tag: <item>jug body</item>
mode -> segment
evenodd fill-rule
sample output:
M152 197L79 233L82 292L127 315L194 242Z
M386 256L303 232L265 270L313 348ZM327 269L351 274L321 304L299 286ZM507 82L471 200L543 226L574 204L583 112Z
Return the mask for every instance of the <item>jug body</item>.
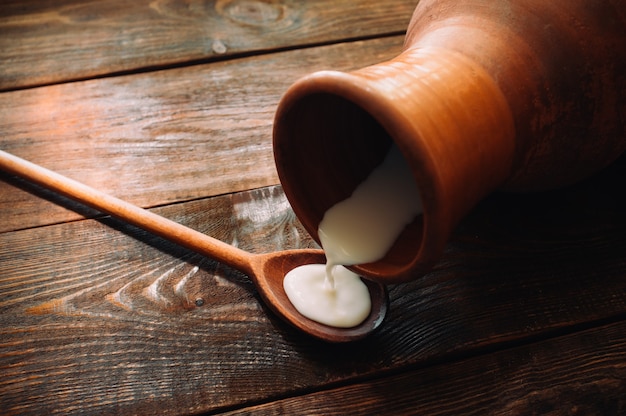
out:
M586 1L582 0L545 2L540 0L465 1L422 0L418 5L410 22L404 48L438 47L462 53L485 69L496 82L504 95L514 118L517 150L514 168L505 185L506 189L527 190L548 189L569 184L588 176L609 163L624 151L626 104L626 2L619 0Z

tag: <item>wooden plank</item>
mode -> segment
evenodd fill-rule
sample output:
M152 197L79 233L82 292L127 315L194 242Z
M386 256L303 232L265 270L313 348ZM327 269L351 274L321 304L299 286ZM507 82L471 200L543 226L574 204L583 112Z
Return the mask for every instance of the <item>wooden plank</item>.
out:
M4 414L60 412L66 414L88 412L134 414L138 408L148 414L188 414L202 407L217 406L244 399L251 391L243 387L239 393L228 393L256 370L269 369L268 377L278 377L284 368L273 366L274 354L285 347L285 341L275 337L286 329L265 315L247 278L221 266L114 221L86 221L3 234L0 246L0 375L0 405ZM282 245L305 244L305 232L297 225L280 189L268 188L236 196L227 196L156 210L228 242L236 242L240 247L272 250ZM270 337L278 342L275 346L263 345Z
M234 411L220 413L225 416L293 414L304 415L351 415L374 414L413 415L575 415L622 415L626 412L626 324L624 321L541 342L460 361L416 370L371 381L275 401L261 405L247 407Z
M348 70L379 62L396 55L401 50L402 36L374 40L354 42L150 73L52 86L0 94L0 148L143 207L148 207L278 184L272 153L271 130L275 109L282 94L297 78L319 69ZM2 174L0 185L0 232L78 219L77 214L41 200L20 189L23 185Z
M626 220L623 214L626 204L621 185L626 178L626 164L618 163L602 174L575 187L556 192L530 195L495 195L482 203L461 225L434 271L414 282L391 288L391 316L375 335L353 345L325 345L295 332L265 312L248 280L239 274L112 220L87 220L0 234L0 402L9 413L136 413L183 414L232 408L326 389L383 373L431 366L605 323L624 320L626 309ZM279 188L274 187L160 208L156 211L254 253L313 244L295 219Z
M389 0L374 2L363 0L329 0L310 2L290 0L271 2L252 0L193 2L179 0L163 1L140 0L131 2L122 0L102 1L65 0L52 2L13 0L0 3L0 90L37 86L120 73L201 62L231 56L314 44L333 43L353 39L404 33L417 0Z

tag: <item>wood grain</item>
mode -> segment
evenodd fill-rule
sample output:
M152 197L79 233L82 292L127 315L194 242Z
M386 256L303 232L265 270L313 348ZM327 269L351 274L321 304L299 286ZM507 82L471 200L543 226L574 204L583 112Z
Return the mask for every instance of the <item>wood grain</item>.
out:
M484 202L459 228L436 270L414 283L393 287L391 313L384 327L370 338L349 346L323 345L286 327L262 307L246 277L112 220L87 220L1 234L0 324L0 372L4 375L0 390L3 407L14 413L146 413L175 414L232 409L269 400L320 391L389 372L401 372L467 358L608 323L623 321L626 308L626 263L622 255L626 249L626 201L619 191L626 170L619 164L592 180L559 192L533 195L496 195ZM313 244L294 217L278 186L159 208L155 211L255 253ZM574 361L579 349L572 343L572 351L560 350L564 361ZM412 410L419 401L400 405ZM398 391L404 401L410 392ZM471 366L463 371L477 371Z
M63 0L53 2L10 0L0 4L0 91L98 77L106 75L142 71L201 62L245 54L316 44L341 42L346 40L404 33L417 0L392 0L373 2L362 0L333 0L309 2L290 0L269 2L253 0L195 1L176 0L102 1Z
M284 414L317 415L378 414L409 415L619 415L626 413L626 323L620 322L549 340L459 361L410 371L361 383L293 397L223 413L223 415L267 415Z
M275 108L282 94L296 78L319 69L347 70L379 62L396 54L401 49L401 36L275 54L151 73L58 85L0 94L0 149L21 157L142 207L149 207L277 184L278 180L273 161L271 130ZM21 190L22 185L3 174L0 184L0 232L78 219L76 214L42 201Z
M242 387L241 393L229 393L255 372L266 367L268 380L277 377L273 347L253 349L283 324L267 318L249 281L242 275L130 227L106 219L101 221L83 221L2 235L0 262L2 266L0 313L2 317L1 333L0 396L3 411L7 413L58 412L70 414L83 412L134 413L138 402L145 413L162 414L190 413L197 406L218 406L253 392ZM158 210L164 215L175 213L173 218L224 240L249 249L249 238L259 235L259 229L270 216L273 221L263 231L269 233L281 228L279 244L287 245L303 239L283 196L275 188L252 191L237 204L230 196ZM271 238L260 246L269 250L274 249ZM284 341L277 340L277 348L284 348ZM37 258L46 258L47 262L38 264ZM45 243L35 248L36 240ZM172 407L170 400L181 405Z

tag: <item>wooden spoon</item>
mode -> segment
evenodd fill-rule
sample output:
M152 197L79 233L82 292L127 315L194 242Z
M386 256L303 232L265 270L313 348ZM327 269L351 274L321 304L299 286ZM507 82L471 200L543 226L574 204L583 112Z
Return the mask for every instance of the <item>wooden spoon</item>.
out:
M292 305L283 289L283 278L288 271L300 265L326 262L323 250L302 249L263 254L252 254L112 196L8 153L0 150L0 169L13 174L89 206L204 255L226 264L248 275L256 286L267 306L287 322L302 331L322 340L330 342L347 342L363 338L376 329L382 322L388 309L388 293L384 285L365 280L372 300L372 309L367 319L357 326L350 328L337 328L318 323L303 316Z

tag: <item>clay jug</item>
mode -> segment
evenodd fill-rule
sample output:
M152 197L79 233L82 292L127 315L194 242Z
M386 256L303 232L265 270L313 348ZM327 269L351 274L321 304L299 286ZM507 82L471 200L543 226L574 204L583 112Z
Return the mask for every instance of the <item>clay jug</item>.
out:
M423 199L424 213L405 229L387 255L377 262L351 268L371 280L391 283L415 279L426 273L442 252L453 228L476 203L496 189L523 191L547 189L570 184L606 166L626 149L626 2L622 0L421 0L412 16L402 53L393 60L349 73L324 71L302 78L287 91L277 109L274 128L274 150L276 166L288 200L307 231L319 242L317 228L326 210L349 195L385 155L393 141L409 163Z

